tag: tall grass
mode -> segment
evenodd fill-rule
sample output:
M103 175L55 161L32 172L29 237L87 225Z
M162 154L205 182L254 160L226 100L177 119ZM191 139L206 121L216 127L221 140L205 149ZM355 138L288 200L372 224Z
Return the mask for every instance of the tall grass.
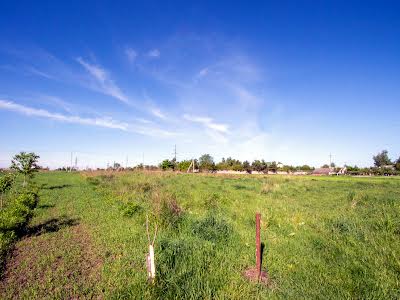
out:
M262 299L267 298L302 299L397 299L400 293L400 180L396 178L369 178L261 176L221 176L188 174L136 173L131 172L86 179L77 174L48 173L38 176L41 181L71 183L72 188L47 191L45 196L55 204L60 214L69 214L77 218L88 227L104 260L101 276L96 288L105 299ZM268 272L273 284L265 286L249 282L243 275L244 271L255 264L255 212L262 213L262 240L265 244L262 267ZM156 279L154 284L148 283L145 262L148 245L146 234L146 215L150 218L151 229L157 222L159 229L155 244L156 258Z

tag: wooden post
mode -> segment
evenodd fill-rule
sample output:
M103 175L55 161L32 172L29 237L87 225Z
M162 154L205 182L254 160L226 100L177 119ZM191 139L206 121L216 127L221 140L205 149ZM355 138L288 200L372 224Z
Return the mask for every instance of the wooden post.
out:
M261 215L258 211L256 214L256 267L258 280L260 278L261 272L261 250L260 231L260 225Z
M148 275L149 280L153 283L154 283L155 275L156 275L155 270L155 262L154 253L154 249L153 245L149 245L149 253L147 257L147 261Z

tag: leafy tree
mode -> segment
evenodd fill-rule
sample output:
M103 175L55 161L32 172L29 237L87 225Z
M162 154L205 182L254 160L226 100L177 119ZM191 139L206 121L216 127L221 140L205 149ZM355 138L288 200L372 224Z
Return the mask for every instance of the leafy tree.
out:
M163 171L168 170L174 169L174 164L171 160L165 159L160 165L160 167Z
M29 179L33 177L34 173L38 171L39 167L37 163L40 156L39 156L32 152L28 153L24 152L20 152L20 153L15 155L12 160L11 169L16 171L24 176L23 186L26 186L27 181L28 177Z
M308 165L305 165L297 167L298 170L306 171L310 171L313 169Z
M329 168L329 165L328 164L324 164L321 168Z
M333 161L330 165L331 168L335 168L336 166L334 162Z
M3 194L11 188L14 181L14 177L13 174L7 174L5 175L0 177L0 207L2 210L3 206Z
M243 162L242 166L244 170L248 173L251 173L252 169L250 164L247 160Z
M267 163L263 160L259 161L261 160L254 160L252 164L252 169L259 172L266 172L268 169Z
M117 162L114 162L113 167L113 169L119 169L121 166L121 164Z
M400 156L395 163L395 169L398 171L400 171Z
M190 160L184 160L178 163L178 170L182 172L186 172L191 164L193 162Z
M268 169L271 170L272 172L276 172L277 170L277 163L274 161L270 163L267 163L267 171Z
M373 156L374 163L376 167L381 167L387 165L391 165L392 163L388 156L388 151L386 150L384 150L377 154L378 155Z
M215 170L215 164L213 158L208 154L203 154L199 159L199 166L201 170Z

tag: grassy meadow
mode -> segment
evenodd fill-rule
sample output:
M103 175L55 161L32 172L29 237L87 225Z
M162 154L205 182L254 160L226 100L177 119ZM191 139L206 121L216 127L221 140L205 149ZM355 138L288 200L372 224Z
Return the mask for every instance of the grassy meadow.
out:
M400 295L400 178L303 177L250 175L242 176L160 173L105 173L101 174L48 172L37 174L35 181L41 187L39 204L27 231L16 243L8 259L0 286L0 298L49 299L76 298L135 299L385 299L398 299ZM258 210L262 214L263 268L269 273L270 281L268 285L252 283L243 277L243 272L255 264L255 214ZM157 222L158 232L155 244L156 268L156 280L154 284L148 283L145 260L148 249L145 215L149 216L151 230Z

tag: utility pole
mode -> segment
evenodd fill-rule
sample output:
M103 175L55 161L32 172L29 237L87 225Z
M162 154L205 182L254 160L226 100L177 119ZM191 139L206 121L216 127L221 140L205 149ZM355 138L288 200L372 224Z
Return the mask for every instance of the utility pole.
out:
M176 148L176 143L174 146L174 161L176 162L177 155Z
M70 172L72 172L72 164L73 156L73 152L71 152L70 161Z
M127 170L128 162L128 156L126 156L125 170L126 168Z
M77 166L78 160L77 155L75 158L75 170L77 170Z
M331 167L332 161L332 155L330 152L329 156L330 160L329 167Z

